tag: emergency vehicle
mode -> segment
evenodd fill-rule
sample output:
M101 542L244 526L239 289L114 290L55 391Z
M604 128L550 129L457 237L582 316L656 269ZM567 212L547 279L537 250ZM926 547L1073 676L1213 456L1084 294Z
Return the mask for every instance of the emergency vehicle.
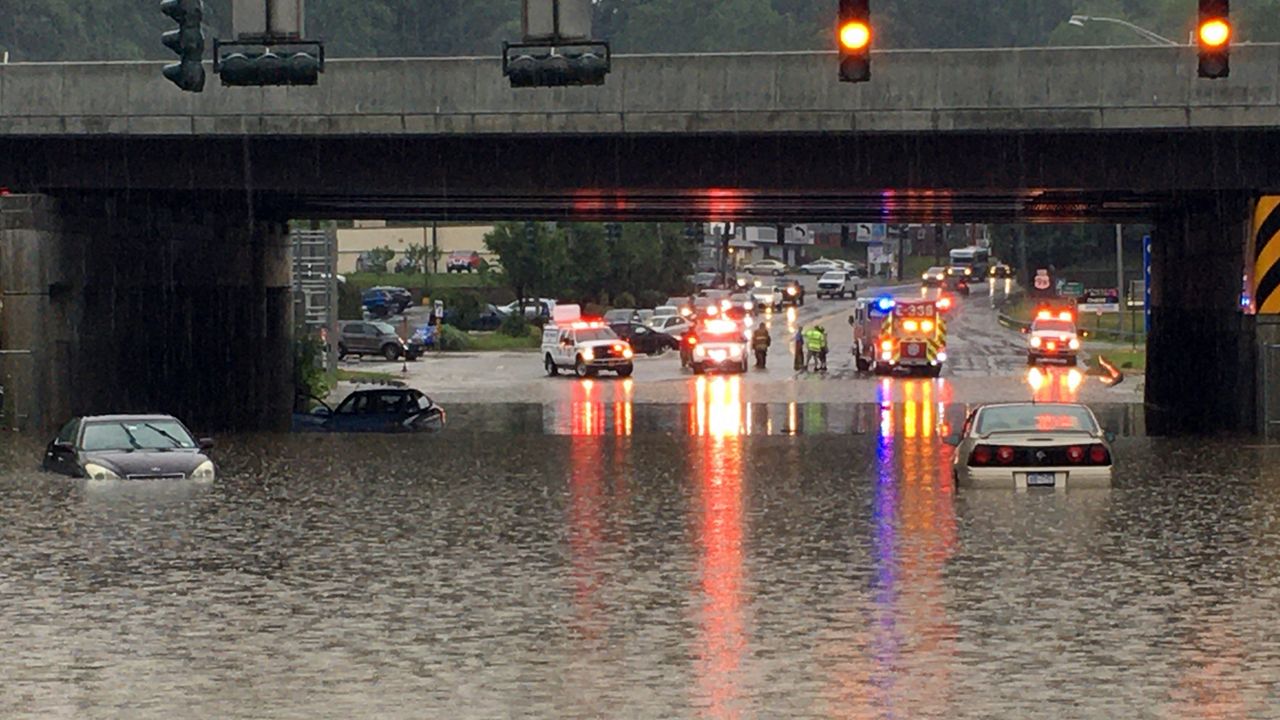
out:
M748 335L742 324L731 319L722 317L701 320L693 331L686 334L685 343L689 346L688 350L689 364L696 375L713 370L728 372L744 373L748 371L749 361Z
M855 334L853 352L857 369L864 372L869 370L879 374L889 374L896 370L919 371L934 377L939 376L946 359L946 324L934 300L883 298L859 300L849 320Z
M562 368L568 370L580 377L595 377L601 370L615 372L620 378L632 375L634 352L629 344L617 336L611 328L601 320L589 320L581 318L579 305L557 305L553 311L552 321L544 327L541 346L547 376L556 376Z
M1037 311L1035 317L1030 326L1023 331L1028 334L1027 355L1028 365L1034 365L1047 360L1061 361L1070 366L1076 366L1081 345L1075 323L1075 312L1068 308L1040 307Z

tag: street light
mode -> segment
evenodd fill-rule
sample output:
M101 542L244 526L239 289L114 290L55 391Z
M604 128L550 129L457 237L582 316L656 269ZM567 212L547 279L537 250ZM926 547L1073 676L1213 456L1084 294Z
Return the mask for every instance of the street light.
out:
M1067 21L1070 25L1083 28L1086 22L1103 22L1121 25L1131 30L1153 44L1178 47L1182 44L1130 22L1116 18L1081 15L1074 15Z

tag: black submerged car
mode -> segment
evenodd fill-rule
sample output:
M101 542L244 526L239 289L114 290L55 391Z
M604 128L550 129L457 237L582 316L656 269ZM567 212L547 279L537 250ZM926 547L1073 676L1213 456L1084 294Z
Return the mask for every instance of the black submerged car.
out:
M177 479L213 480L215 476L215 465L204 451L212 448L212 440L206 439L196 440L180 421L168 415L109 415L76 418L67 423L48 446L43 461L43 469L75 477L98 479L128 479L132 480Z

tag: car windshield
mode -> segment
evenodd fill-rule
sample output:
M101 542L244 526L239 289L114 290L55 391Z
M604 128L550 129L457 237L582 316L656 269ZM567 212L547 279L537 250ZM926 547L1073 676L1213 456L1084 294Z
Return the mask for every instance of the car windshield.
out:
M376 322L371 324L380 334L387 335L396 333L395 329L388 323Z
M612 329L606 328L591 328L576 331L576 338L578 342L584 342L608 340L619 339Z
M987 407L981 410L978 416L975 431L979 435L1003 431L1029 431L1072 430L1096 433L1098 429L1091 413L1085 407L1076 405L1026 404Z
M168 449L173 448L195 448L196 443L182 425L174 420L155 419L157 420L137 420L92 422L85 425L81 446L84 451Z
M934 266L936 267L930 267L927 271L928 274L935 275L945 273L944 268Z
M1032 332L1040 332L1045 331L1050 332L1075 333L1075 327L1073 323L1067 321L1057 320L1038 320L1033 323L1032 328Z
M846 275L842 272L828 272L821 277L820 281L843 281Z

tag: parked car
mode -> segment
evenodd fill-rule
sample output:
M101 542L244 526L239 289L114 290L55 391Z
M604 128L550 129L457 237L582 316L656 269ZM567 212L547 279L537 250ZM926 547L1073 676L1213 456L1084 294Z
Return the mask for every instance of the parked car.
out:
M371 299L385 309L384 315L403 313L406 309L414 304L411 293L406 288L390 286L379 286L367 290L362 297L362 301L366 308L370 310ZM379 315L371 310L371 314Z
M643 322L638 310L631 308L616 308L605 312L603 318L606 323L611 325L615 323L636 323Z
M822 275L829 272L836 271L844 271L848 270L848 266L844 261L822 258L801 266L800 270L807 274L814 275Z
M390 324L383 322L358 321L345 324L341 329L338 350L339 360L349 356L380 355L390 362L403 358L414 361L421 354L421 348L417 348L402 340Z
M549 319L556 304L556 300L546 299L531 299L525 299L523 311L526 318L532 320L540 317ZM503 315L511 315L520 311L520 301L514 301L506 305L498 307L497 311Z
M335 409L318 400L313 400L317 405L310 413L294 413L292 426L295 432L388 433L429 431L442 429L446 422L446 412L418 389L406 388L381 388L356 391L347 396Z
M100 480L148 480L171 479L214 480L216 473L215 465L205 452L213 448L213 441L206 438L197 441L180 421L170 415L104 415L74 418L64 425L46 449L42 464L45 470L71 476Z
M674 307L676 310L675 314L685 317L690 317L693 313L694 305L693 298L688 296L674 296L668 298L662 307Z
M482 261L480 254L475 251L454 251L449 254L446 265L447 272L451 273L472 272L476 272L480 270Z
M371 289L364 292L361 299L364 311L370 316L377 318L386 318L394 314L395 305L389 293L383 290Z
M618 322L608 324L616 335L629 343L634 352L650 355L656 355L666 350L679 348L679 341L671 335L652 328L646 325L634 322Z
M775 259L763 259L747 265L742 268L751 275L767 275L780 276L786 274L789 270L788 266L784 263Z
M500 327L506 316L495 305L489 304L484 306L479 315L472 319L467 320L460 317L456 308L447 308L443 318L443 322L463 330L492 331Z
M669 335L679 340L692 326L689 318L681 316L665 316L654 319L649 325L655 330Z

